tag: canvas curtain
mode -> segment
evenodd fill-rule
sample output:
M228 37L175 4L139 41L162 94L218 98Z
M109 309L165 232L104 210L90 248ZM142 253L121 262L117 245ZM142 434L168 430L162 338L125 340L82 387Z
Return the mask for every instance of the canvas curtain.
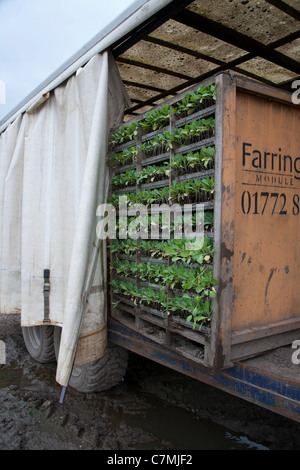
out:
M62 326L61 344L57 369L57 381L63 385L67 384L73 365L80 365L100 357L106 349L106 253L105 241L101 241L96 235L97 220L96 213L98 205L106 201L108 188L108 175L106 169L106 160L109 130L121 122L125 106L129 106L129 100L120 78L117 67L110 53L106 51L97 55L67 81L48 93L25 113L17 118L0 136L0 226L1 240L0 313L21 313L22 326L44 325L45 311L44 280L45 269L50 271L49 315L50 324Z

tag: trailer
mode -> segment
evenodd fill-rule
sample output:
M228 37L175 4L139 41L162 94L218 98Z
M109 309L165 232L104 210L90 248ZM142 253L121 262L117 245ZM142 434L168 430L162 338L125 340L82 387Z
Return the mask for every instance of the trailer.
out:
M133 240L128 227L126 236L119 230L119 240L111 240L111 307L109 319L109 332L114 342L126 348L208 383L278 410L285 415L298 414L297 395L298 371L292 343L297 350L299 334L299 313L296 300L299 268L295 256L299 242L297 210L297 162L299 111L291 102L290 94L231 74L220 74L210 78L140 116L128 121L112 134L114 144L108 160L111 170L113 201L118 201L118 195L128 196L127 215L134 215L132 201L147 204L148 228L153 226L155 213L151 213L149 201L162 202L165 187L170 208L175 204L180 215L186 216L185 209L200 206L203 211L203 245L192 246L190 251L173 230L167 231L167 242L163 236L163 228L157 233L139 231ZM165 131L173 136L168 153L161 143ZM124 130L137 132L134 140L124 136ZM127 150L136 151L134 162L128 160ZM284 361L284 368L280 362L276 371L276 357L279 353ZM153 130L150 118L158 128L158 119L162 120L161 129ZM197 191L193 192L194 181L203 183ZM211 312L205 311L206 303L211 305ZM288 141L289 154L283 149ZM190 237L201 236L192 231Z
M300 343L299 249L300 175L300 112L297 87L300 71L297 49L299 38L299 10L279 0L263 1L264 13L256 2L227 2L225 12L219 2L142 0L134 3L121 19L92 41L89 45L30 96L0 124L4 151L13 157L5 167L1 207L7 218L7 203L11 182L7 176L20 177L19 162L32 155L33 145L39 142L36 157L44 164L42 176L46 180L45 205L27 209L23 192L12 206L20 210L26 245L21 235L23 264L14 258L16 270L8 275L6 253L2 249L1 309L8 313L20 312L25 343L30 354L41 362L58 361L57 381L65 388L69 385L83 392L104 390L117 384L126 372L128 350L215 387L299 422L300 418L300 384L298 351ZM52 186L50 180L71 162L72 168L65 188ZM29 221L36 219L36 227L42 217L45 229L39 236L38 251L31 241L35 235ZM54 209L60 206L66 194L72 211L62 211L52 228ZM72 250L53 252L53 241L71 240ZM11 275L24 296L6 294ZM87 88L91 93L85 109L80 109L74 96L87 97ZM75 235L66 228L66 220L77 223ZM247 16L250 33L237 26ZM29 182L34 161L24 169ZM72 116L69 122L61 110L65 105ZM272 41L265 33L266 20L272 32ZM32 182L29 190L24 186L28 202L32 195ZM82 192L73 192L74 180ZM57 225L66 236L57 236ZM182 232L187 219L189 231ZM44 130L48 142L41 141ZM66 133L59 134L62 123ZM162 220L164 208L168 217Z

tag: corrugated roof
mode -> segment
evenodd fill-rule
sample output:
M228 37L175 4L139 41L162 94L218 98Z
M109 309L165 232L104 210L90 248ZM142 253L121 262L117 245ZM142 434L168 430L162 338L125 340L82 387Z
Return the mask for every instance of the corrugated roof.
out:
M178 8L183 2L174 1L166 7L170 17L164 21L158 15L155 27L146 33L135 43L134 32L121 47L117 44L112 47L120 70L121 76L128 90L133 106L127 113L131 116L143 112L194 83L199 82L209 75L224 70L232 70L237 73L271 85L288 89L293 81L300 77L300 0L291 1L271 0L193 0Z
M28 102L50 87L67 78L92 55L110 46L119 67L120 73L133 105L127 112L128 118L140 113L213 74L227 70L282 88L291 89L291 83L300 76L300 0L163 0L137 0L123 15L105 29L66 64L28 97L14 112L22 111Z

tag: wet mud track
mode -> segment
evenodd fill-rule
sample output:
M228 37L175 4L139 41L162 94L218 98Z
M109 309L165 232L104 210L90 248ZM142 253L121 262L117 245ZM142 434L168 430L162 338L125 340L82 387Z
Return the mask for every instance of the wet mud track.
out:
M4 341L6 348L6 363L0 366L0 450L194 450L251 449L300 449L300 425L236 398L135 355L131 355L128 370L123 382L109 391L96 394L82 394L68 387L63 404L59 403L61 388L55 381L56 364L39 364L28 355L23 341L18 315L6 316L0 315L0 340Z

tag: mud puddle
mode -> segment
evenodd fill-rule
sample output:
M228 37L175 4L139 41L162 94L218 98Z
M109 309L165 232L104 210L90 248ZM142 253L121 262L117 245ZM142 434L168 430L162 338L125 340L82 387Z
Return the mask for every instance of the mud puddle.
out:
M224 427L205 419L200 419L191 412L167 403L163 400L135 387L126 384L126 380L113 390L99 394L82 395L68 388L63 405L58 403L60 388L53 383L54 368L47 366L47 373L34 368L24 374L22 370L8 367L0 368L0 449L56 450L70 449L141 450L183 450L268 449L260 444L251 441L245 436L236 435Z
M268 450L267 446L251 441L245 436L236 435L224 427L206 419L200 419L190 412L161 402L157 403L157 399L148 397L147 402L151 403L151 407L142 419L140 416L134 416L127 421L132 425L139 427L146 431L154 434L162 441L166 438L172 445L172 449L177 450L204 450L253 449Z
M55 381L56 364L40 364L31 359L24 346L18 316L0 316L0 340L5 341L6 349L6 365L0 365L0 450L180 450L299 449L299 426L292 422L181 375L159 365L135 355L131 355L127 374L122 383L107 392L95 394L82 394L68 387L63 404L59 404L61 388Z

